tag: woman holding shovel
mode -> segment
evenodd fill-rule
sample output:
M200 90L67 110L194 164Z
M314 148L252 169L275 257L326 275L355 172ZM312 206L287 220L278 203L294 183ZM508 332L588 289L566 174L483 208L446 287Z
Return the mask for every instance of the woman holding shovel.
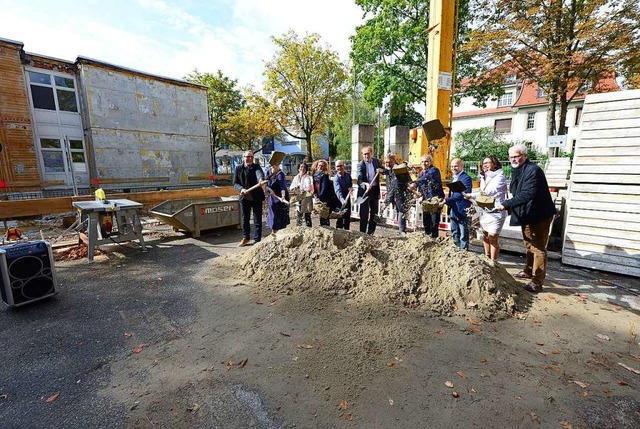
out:
M278 230L283 229L290 223L288 195L285 176L278 164L271 165L271 172L268 178L266 189L268 194L268 207L267 226L272 229L272 234L274 237Z
M299 173L293 178L290 188L291 192L300 197L300 199L296 206L297 220L297 226L302 226L302 220L304 216L306 226L310 227L312 226L311 215L313 208L313 200L312 196L313 192L313 178L308 173L308 165L304 162L299 165L298 169Z
M338 199L336 196L333 185L330 178L328 164L323 158L317 162L317 168L313 177L315 193L320 203L318 211L320 216L320 226L329 226L331 213L333 211L340 206Z
M504 224L507 213L496 209L506 199L507 185L503 172L501 162L494 156L487 156L482 163L482 169L480 185L480 192L469 194L465 194L465 199L472 200L483 209L480 215L480 224L483 231L483 236L484 252L486 256L495 261L498 257L500 249L499 244L499 236Z

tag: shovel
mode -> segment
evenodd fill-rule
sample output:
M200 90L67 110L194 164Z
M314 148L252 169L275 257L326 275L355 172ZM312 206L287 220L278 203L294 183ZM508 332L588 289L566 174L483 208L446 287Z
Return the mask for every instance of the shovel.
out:
M363 194L363 195L357 198L354 202L354 204L361 204L365 202L368 198L368 196L367 195L371 188L371 185ZM379 170L375 175L373 179L370 183L374 183L377 178L379 174Z
M348 193L345 199L345 201L342 205L340 210L337 212L340 216L341 218L347 211L347 206L350 202L350 197L352 193L353 189L354 188L351 188Z

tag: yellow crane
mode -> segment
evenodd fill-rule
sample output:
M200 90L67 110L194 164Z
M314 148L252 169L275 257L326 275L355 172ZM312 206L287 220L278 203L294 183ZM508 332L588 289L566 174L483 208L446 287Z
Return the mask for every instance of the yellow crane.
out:
M409 165L420 165L420 157L425 154L431 154L434 159L434 164L445 177L448 171L451 141L451 131L452 108L453 104L451 100L453 83L455 78L454 71L454 38L457 31L457 0L431 0L430 8L428 34L429 39L428 52L425 122L422 128L412 129L410 133L409 146Z

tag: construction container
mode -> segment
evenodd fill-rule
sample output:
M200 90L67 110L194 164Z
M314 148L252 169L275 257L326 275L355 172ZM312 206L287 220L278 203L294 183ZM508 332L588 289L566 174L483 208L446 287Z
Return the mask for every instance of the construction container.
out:
M232 226L240 227L240 216L239 203L237 197L212 197L198 200L190 199L167 200L151 209L150 214L154 217L172 226L175 231L183 230L191 233L193 237L199 237L202 231L216 228Z

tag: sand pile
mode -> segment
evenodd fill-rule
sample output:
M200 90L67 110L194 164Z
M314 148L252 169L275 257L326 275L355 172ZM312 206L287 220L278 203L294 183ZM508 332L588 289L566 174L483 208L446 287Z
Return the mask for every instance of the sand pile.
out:
M479 255L456 248L451 240L435 241L418 233L402 237L369 236L361 233L321 228L298 228L278 232L278 238L268 238L239 256L238 264L255 284L257 291L265 293L297 293L309 290L334 295L348 295L359 302L376 303L391 303L414 307L440 314L466 313L473 312L482 319L491 320L507 317L524 305L525 295L518 291L522 288L502 267Z

